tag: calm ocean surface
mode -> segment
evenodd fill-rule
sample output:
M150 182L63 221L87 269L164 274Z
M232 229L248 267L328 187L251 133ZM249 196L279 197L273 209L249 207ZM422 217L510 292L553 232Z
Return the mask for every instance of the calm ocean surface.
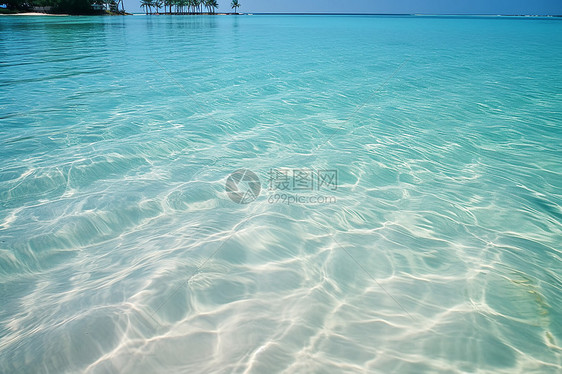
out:
M272 16L133 16L125 17L0 17L0 373L197 373L455 372L561 373L562 362L562 20L475 17ZM232 202L224 187L227 177L237 169L250 169L260 178L260 197L246 205ZM309 190L300 185L308 171L313 171ZM244 192L258 184L234 183ZM320 174L335 177L321 186Z

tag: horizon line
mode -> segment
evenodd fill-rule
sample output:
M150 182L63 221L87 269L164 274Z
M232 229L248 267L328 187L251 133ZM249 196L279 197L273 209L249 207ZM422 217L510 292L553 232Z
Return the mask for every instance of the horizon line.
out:
M462 16L485 17L562 17L562 14L508 14L486 13L407 13L352 13L330 12L240 12L236 13L232 12L218 12L214 15L225 15L223 14L234 15L236 14L241 15L352 15L365 16L369 15L374 16ZM133 12L133 14L138 14L145 15L145 12Z
M239 14L272 15L375 15L398 16L503 16L526 17L540 17L544 16L551 17L562 17L562 14L508 14L486 13L367 13L355 12L351 13L347 12L346 13L338 12L245 12Z

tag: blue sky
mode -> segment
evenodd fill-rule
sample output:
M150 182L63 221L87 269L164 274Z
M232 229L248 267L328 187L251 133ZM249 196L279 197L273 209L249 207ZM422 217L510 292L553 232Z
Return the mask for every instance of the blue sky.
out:
M438 14L562 14L562 0L239 0L242 5L240 12L324 12L347 13L415 13ZM141 12L140 5L140 0L124 0L126 10L130 12ZM218 0L220 6L219 11L223 12L230 11L230 0Z

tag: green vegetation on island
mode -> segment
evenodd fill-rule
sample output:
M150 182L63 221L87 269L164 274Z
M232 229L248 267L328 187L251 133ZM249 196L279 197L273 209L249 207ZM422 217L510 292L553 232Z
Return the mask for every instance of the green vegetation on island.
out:
M23 12L36 12L54 14L76 14L83 15L106 14L126 14L124 8L123 0L0 0L0 5L4 5L6 8L0 8L0 13L9 14L15 14ZM215 14L219 5L217 0L140 0L141 6L147 15L150 14ZM234 10L234 14L238 14L238 9L241 5L238 0L232 0L230 6Z
M123 4L123 0L0 0L0 4L5 5L5 13L34 12L49 13L58 14L56 13L77 14L125 14Z
M140 0L141 6L147 15L150 14L215 14L219 5L217 0ZM237 0L232 0L231 5L232 9L234 9L237 14L237 10L240 6L240 2Z

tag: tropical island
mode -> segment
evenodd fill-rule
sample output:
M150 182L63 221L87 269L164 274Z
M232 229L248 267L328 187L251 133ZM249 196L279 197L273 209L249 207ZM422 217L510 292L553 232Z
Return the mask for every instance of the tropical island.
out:
M93 15L121 15L126 14L123 5L123 0L0 0L0 4L4 4L4 8L0 8L2 14L15 14L29 12L35 12L49 14Z
M95 15L126 15L124 7L123 0L0 0L0 5L4 5L0 9L0 14L19 14L29 12L35 12L47 14ZM147 15L152 14L158 15L165 14L217 14L216 11L219 5L217 0L141 0L141 5ZM230 5L234 12L229 14L236 14L241 4L238 0L232 0Z
M147 15L150 14L216 14L216 10L219 6L217 0L141 0L141 8L144 8ZM237 11L241 5L238 0L232 0L231 7L234 11L234 14L238 14ZM162 7L163 12L159 12Z

